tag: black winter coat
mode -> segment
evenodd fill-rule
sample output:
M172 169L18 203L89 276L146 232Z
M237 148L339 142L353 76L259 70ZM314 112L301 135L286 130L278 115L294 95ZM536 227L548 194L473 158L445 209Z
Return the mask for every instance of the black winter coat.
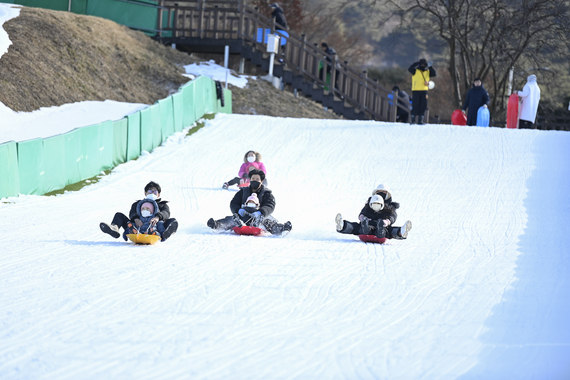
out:
M154 215L160 219L158 220L164 221L170 218L170 212L168 204L167 206L168 201L162 201L160 198L154 201L158 204L159 212ZM131 209L129 215L130 220L140 219L137 206L141 199L132 204Z
M276 202L271 190L266 188L262 184L261 187L258 191L257 194L260 204L259 210L264 217L266 217L272 214L275 208ZM239 190L234 197L230 203L230 209L233 214L237 213L240 208L244 208L247 198L252 195L252 191L250 187L246 187Z
M390 202L385 204L383 209L378 212L374 211L369 205L371 196L367 201L360 214L372 220L382 220L386 219L390 220L392 226L396 222L397 216L396 209L400 208L398 202Z
M276 7L278 8L275 8L271 15L272 18L275 17L276 25L276 29L279 30L283 30L288 28L286 20L283 9L280 7Z
M489 95L483 85L479 86L473 86L468 92L462 109L465 110L468 108L467 125L473 126L477 124L477 114L480 107L486 104L488 105L490 101Z

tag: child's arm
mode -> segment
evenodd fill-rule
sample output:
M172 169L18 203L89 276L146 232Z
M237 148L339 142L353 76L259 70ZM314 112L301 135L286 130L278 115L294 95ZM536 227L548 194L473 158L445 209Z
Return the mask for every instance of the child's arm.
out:
M262 162L259 162L259 170L263 171L265 174L266 176L267 174L267 172L265 166Z
M244 178L247 177L247 170L248 164L244 163L245 164L242 164L238 173L238 175L240 178Z

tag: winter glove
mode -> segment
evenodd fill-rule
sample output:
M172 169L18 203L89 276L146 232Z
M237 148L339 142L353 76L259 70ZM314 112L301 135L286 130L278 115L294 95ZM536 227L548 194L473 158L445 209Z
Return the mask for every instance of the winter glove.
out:
M140 219L136 218L138 219L134 219L135 224L139 229L143 224L143 223Z
M387 227L391 225L391 221L388 219L384 219L383 222L384 226Z
M241 217L244 217L247 212L247 211L244 210L244 209L240 209L239 208L238 213Z
M432 61L428 61L427 63L427 67L430 68L432 67L433 62Z
M484 108L488 108L487 104L484 104L483 106Z
M263 221L263 216L260 211L257 211L252 214L251 215L253 219L252 224L253 227L259 227Z

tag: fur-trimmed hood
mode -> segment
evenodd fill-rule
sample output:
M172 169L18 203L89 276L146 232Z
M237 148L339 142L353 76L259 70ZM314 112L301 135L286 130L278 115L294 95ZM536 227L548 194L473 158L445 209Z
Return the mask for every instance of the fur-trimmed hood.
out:
M243 158L244 163L249 163L249 161L247 159L248 154L252 152L256 155L256 159L255 162L260 162L262 158L262 157L260 153L256 151L251 150L247 152L246 153L244 156L244 160Z

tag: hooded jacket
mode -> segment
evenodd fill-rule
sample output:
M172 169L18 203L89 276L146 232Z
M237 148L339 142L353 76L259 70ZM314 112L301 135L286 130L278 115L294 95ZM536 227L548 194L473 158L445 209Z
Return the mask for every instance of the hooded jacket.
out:
M271 190L266 188L262 184L260 188L257 192L256 191L260 204L259 210L263 216L266 217L272 214L275 208L275 199L273 195ZM240 189L236 194L230 203L230 209L233 214L237 213L240 208L244 208L247 202L247 198L252 195L251 187L248 186Z
M167 206L168 201L162 201L160 198L155 201L150 199L145 198L145 199L137 201L132 204L131 209L129 213L129 220L140 219L142 222L142 218L140 215L140 211L139 202L145 201L154 202L158 207L155 206L155 217L158 217L160 221L165 221L170 218L170 212L168 204Z
M280 29L284 28L286 29L288 28L284 13L284 11L280 6L276 4L272 4L271 7L274 8L273 12L271 13L271 17L275 17L276 19L276 29L280 30Z
M253 167L264 172L267 176L267 172L266 169L264 165L261 161L262 157L260 153L258 152L252 151L254 152L256 156L256 160L255 161L250 163L247 159L247 154L251 152L248 151L245 155L244 158L244 162L241 166L238 173L238 177L246 179L250 170L250 167Z
M518 91L518 96L522 97L522 103L520 109L520 114L519 119L527 121L534 123L536 119L537 112L540 99L540 89L537 83L536 75L531 75L527 77L527 82L524 87L522 91Z
M377 212L372 209L369 204L371 196L367 201L360 214L359 218L361 221L363 216L371 220L382 220L386 219L390 220L392 226L396 222L397 216L396 209L400 208L398 202L392 202L391 198L385 199L385 204L383 209Z

